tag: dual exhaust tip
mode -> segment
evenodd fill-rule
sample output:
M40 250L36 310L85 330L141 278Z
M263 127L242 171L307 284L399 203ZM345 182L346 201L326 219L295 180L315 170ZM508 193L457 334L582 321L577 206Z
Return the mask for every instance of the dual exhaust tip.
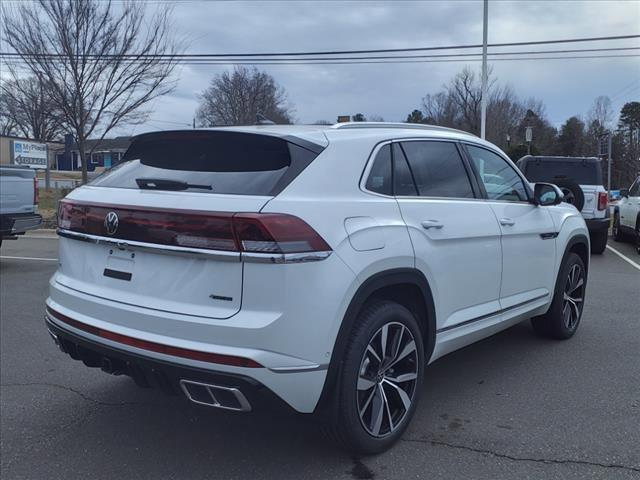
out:
M228 410L246 412L251 411L251 405L241 391L236 388L202 383L190 380L181 379L179 383L181 388L186 396L191 402L202 405Z

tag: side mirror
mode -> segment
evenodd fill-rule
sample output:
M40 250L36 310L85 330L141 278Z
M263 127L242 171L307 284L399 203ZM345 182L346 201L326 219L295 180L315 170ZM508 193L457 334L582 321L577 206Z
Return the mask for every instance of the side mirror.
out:
M620 189L620 196L626 198L630 197L629 196L629 189L627 188L624 188Z
M555 185L548 183L534 183L534 203L539 206L547 206L560 204L564 198L562 191Z

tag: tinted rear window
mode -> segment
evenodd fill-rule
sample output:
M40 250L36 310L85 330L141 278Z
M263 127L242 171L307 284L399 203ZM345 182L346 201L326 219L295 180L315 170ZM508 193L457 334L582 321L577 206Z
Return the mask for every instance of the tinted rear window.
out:
M194 186L184 190L205 193L251 195L277 195L307 166L315 159L318 154L282 138L267 135L233 132L214 132L179 132L145 135L134 141L121 162L109 171L94 180L90 185L106 187L139 189L136 179L158 179L183 182ZM206 186L211 188L196 188Z
M525 162L523 172L526 178L531 182L549 182L553 183L554 180L568 179L582 185L602 185L602 174L600 164L592 161L588 162L555 160L547 160L539 161L534 160Z

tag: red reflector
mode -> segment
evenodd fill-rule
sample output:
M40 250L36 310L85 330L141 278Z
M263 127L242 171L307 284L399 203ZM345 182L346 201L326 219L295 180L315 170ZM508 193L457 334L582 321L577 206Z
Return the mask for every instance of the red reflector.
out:
M598 197L598 210L604 210L607 208L608 202L608 193L606 192L599 192Z
M46 306L46 311L56 319L73 327L99 337L141 349L178 357L219 364L248 368L263 368L263 366L251 359L241 357L198 351L165 345L135 338L94 327L70 318Z

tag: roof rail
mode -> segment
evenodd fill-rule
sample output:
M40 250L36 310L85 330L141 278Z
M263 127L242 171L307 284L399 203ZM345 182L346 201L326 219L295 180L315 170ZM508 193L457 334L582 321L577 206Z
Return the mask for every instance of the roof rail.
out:
M404 129L410 129L440 131L446 131L466 134L468 135L477 136L473 134L462 130L435 125L410 123L394 122L344 122L335 124L330 128L339 129L377 128Z

